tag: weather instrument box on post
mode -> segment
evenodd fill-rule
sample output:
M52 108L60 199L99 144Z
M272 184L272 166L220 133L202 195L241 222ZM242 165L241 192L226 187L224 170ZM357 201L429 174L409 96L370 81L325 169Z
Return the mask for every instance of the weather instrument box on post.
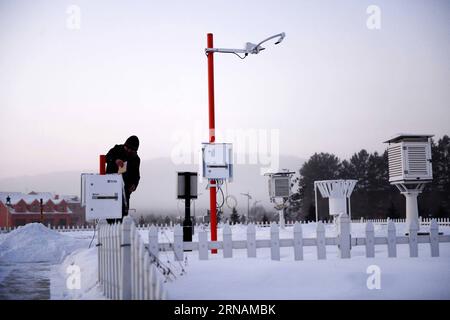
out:
M198 176L197 172L177 172L177 199L197 199L197 184Z
M81 174L81 203L85 208L86 216L86 220L91 221L98 219L115 219L122 218L122 206L123 180L121 174L108 174L104 175L94 174Z
M291 176L296 172L282 171L281 172L271 173L264 174L269 177L268 183L270 200L277 198L288 198L292 195L291 188Z
M291 176L296 172L291 172L284 168L281 172L269 172L264 175L269 177L268 185L270 200L273 203L275 203L275 208L278 212L279 216L279 224L281 228L284 228L285 224L284 212L287 207L287 203L291 195ZM283 202L278 204L276 201L277 198L281 198Z
M399 134L384 142L389 144L388 149L389 175L389 182L394 183L413 183L428 182L432 180L431 147L431 143L430 138L434 135Z
M217 180L227 180L231 183L233 176L233 162L232 143L202 143L202 176L210 180L214 179Z
M191 242L194 229L193 228L193 224L191 218L190 209L190 205L191 199L197 199L197 180L198 175L197 172L177 172L177 199L185 199L185 218L183 222L183 242Z
M413 222L418 224L419 213L417 199L418 195L423 191L426 183L430 183L432 180L431 138L434 135L426 134L398 134L384 142L389 144L388 149L389 181L391 184L396 186L405 197L406 201L406 223L409 228Z

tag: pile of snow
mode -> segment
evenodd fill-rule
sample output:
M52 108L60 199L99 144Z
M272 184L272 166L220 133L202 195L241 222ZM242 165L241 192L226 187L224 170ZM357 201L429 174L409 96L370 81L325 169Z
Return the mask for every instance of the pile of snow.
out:
M89 249L80 249L75 251L66 257L63 263L54 267L52 279L50 287L51 299L69 299L94 300L105 299L101 292L100 288L97 284L98 268L97 247L93 247Z
M44 262L55 263L60 263L66 255L83 246L88 246L87 241L76 241L71 237L61 234L56 231L51 230L39 223L32 223L21 227L3 236L0 240L0 263Z

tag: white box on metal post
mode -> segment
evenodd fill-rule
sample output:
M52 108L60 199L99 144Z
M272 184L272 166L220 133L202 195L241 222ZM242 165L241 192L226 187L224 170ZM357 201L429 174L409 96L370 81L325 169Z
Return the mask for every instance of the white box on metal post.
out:
M389 182L394 183L417 183L431 181L432 179L431 148L431 144L430 139L433 135L399 134L384 142L389 144L388 151L389 173Z
M279 198L290 197L291 195L290 176L273 176L269 181L269 193L271 198Z
M232 181L233 175L233 162L232 143L202 143L202 177L209 179L221 179L225 180Z
M82 205L85 205L86 220L91 221L97 219L107 219L122 218L122 206L123 180L121 174L108 174L104 175L92 174L82 174L82 191L81 195L82 201Z

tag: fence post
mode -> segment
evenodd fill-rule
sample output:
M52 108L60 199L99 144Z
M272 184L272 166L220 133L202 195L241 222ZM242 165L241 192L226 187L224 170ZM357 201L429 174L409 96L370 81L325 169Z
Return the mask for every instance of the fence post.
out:
M152 300L156 300L156 283L158 279L157 280L156 274L157 270L154 264L152 264L150 265L149 276L149 299Z
M280 251L279 232L279 228L277 224L273 222L272 221L270 228L271 237L270 241L271 245L271 259L279 261L280 259Z
M397 255L396 244L396 227L393 221L389 221L388 226L388 235L387 239L388 245L388 257L393 258L395 258Z
M339 254L340 258L350 258L351 254L350 253L351 247L350 249L351 244L350 223L350 222L349 218L347 214L344 213L339 216L338 224L339 222L339 234L338 238L339 248Z
M371 222L367 222L369 223L366 223L366 231L365 229L366 237L366 257L375 257L375 252L374 233L374 227L372 223Z
M151 262L156 261L159 255L159 251L158 234L158 230L153 224L149 229L148 236L149 234L149 242L148 247L150 254L150 260Z
M100 286L102 285L103 281L103 277L102 270L104 262L103 259L103 249L104 251L103 245L104 247L103 240L103 236L104 226L106 225L106 221L102 219L99 223L99 229L97 239L97 246L98 266L98 282Z
M116 283L115 279L116 275L116 268L115 261L117 256L117 252L115 250L115 235L116 223L114 223L111 227L110 234L110 238L111 258L111 293L110 295L112 299L118 299L115 297Z
M175 260L178 261L183 261L183 251L184 253L183 246L183 231L181 226L180 225L176 225L174 229L174 252Z
M438 236L439 238L439 226L435 219L433 219L430 224L430 241L431 253L431 257L439 257L439 241Z
M107 298L112 298L112 277L113 273L112 270L113 260L112 243L111 239L112 237L112 226L108 224L107 233L107 240L106 238L107 246L107 252L108 256L107 263Z
M319 260L324 259L326 259L326 255L325 236L325 229L323 224L320 220L317 224L316 235L317 252L317 256Z
M117 279L117 299L120 299L121 285L121 271L122 273L121 264L121 223L118 223L117 227L116 228L116 248L117 258L116 260L118 272L116 279Z
M149 255L144 253L144 257L143 262L144 263L143 270L143 299L145 300L149 300L149 268L150 266Z
M303 260L303 243L302 228L300 223L296 222L295 222L293 230L294 236L294 258L296 261L299 260Z
M131 300L131 237L130 239L131 226L133 222L132 218L129 216L125 216L123 220L122 226L121 257L121 294L120 296L121 300Z
M417 221L416 219L412 219L409 226L409 243L410 253L410 257L418 257L418 235L417 237L418 227Z
M145 268L144 258L147 254L146 255L144 244L141 240L139 236L138 238L139 242L138 261L139 268L139 272L138 283L139 281L138 288L138 293L137 297L140 301L144 299L144 278L145 280L144 273L144 266Z
M249 258L252 257L256 257L256 228L254 224L253 223L249 223L247 226L247 254Z
M199 250L199 260L208 260L208 247L207 232L204 230L202 230L198 232Z
M231 258L232 256L232 249L233 251L232 244L232 234L231 229L228 223L223 227L223 257L226 258Z

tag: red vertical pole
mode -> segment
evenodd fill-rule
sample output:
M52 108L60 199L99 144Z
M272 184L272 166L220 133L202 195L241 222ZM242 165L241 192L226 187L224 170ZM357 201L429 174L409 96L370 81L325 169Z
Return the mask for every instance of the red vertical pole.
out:
M100 175L105 175L106 173L106 156L104 155L100 155L100 164L99 171Z
M215 125L214 102L214 67L213 54L211 51L208 55L208 89L209 111L209 142L214 144L215 140ZM216 202L216 187L211 185L210 189L210 214L211 236L211 241L217 241L217 235ZM213 48L213 34L208 32L207 37L207 48ZM216 254L218 249L212 249L211 253ZM210 184L215 186L215 180L211 180Z

